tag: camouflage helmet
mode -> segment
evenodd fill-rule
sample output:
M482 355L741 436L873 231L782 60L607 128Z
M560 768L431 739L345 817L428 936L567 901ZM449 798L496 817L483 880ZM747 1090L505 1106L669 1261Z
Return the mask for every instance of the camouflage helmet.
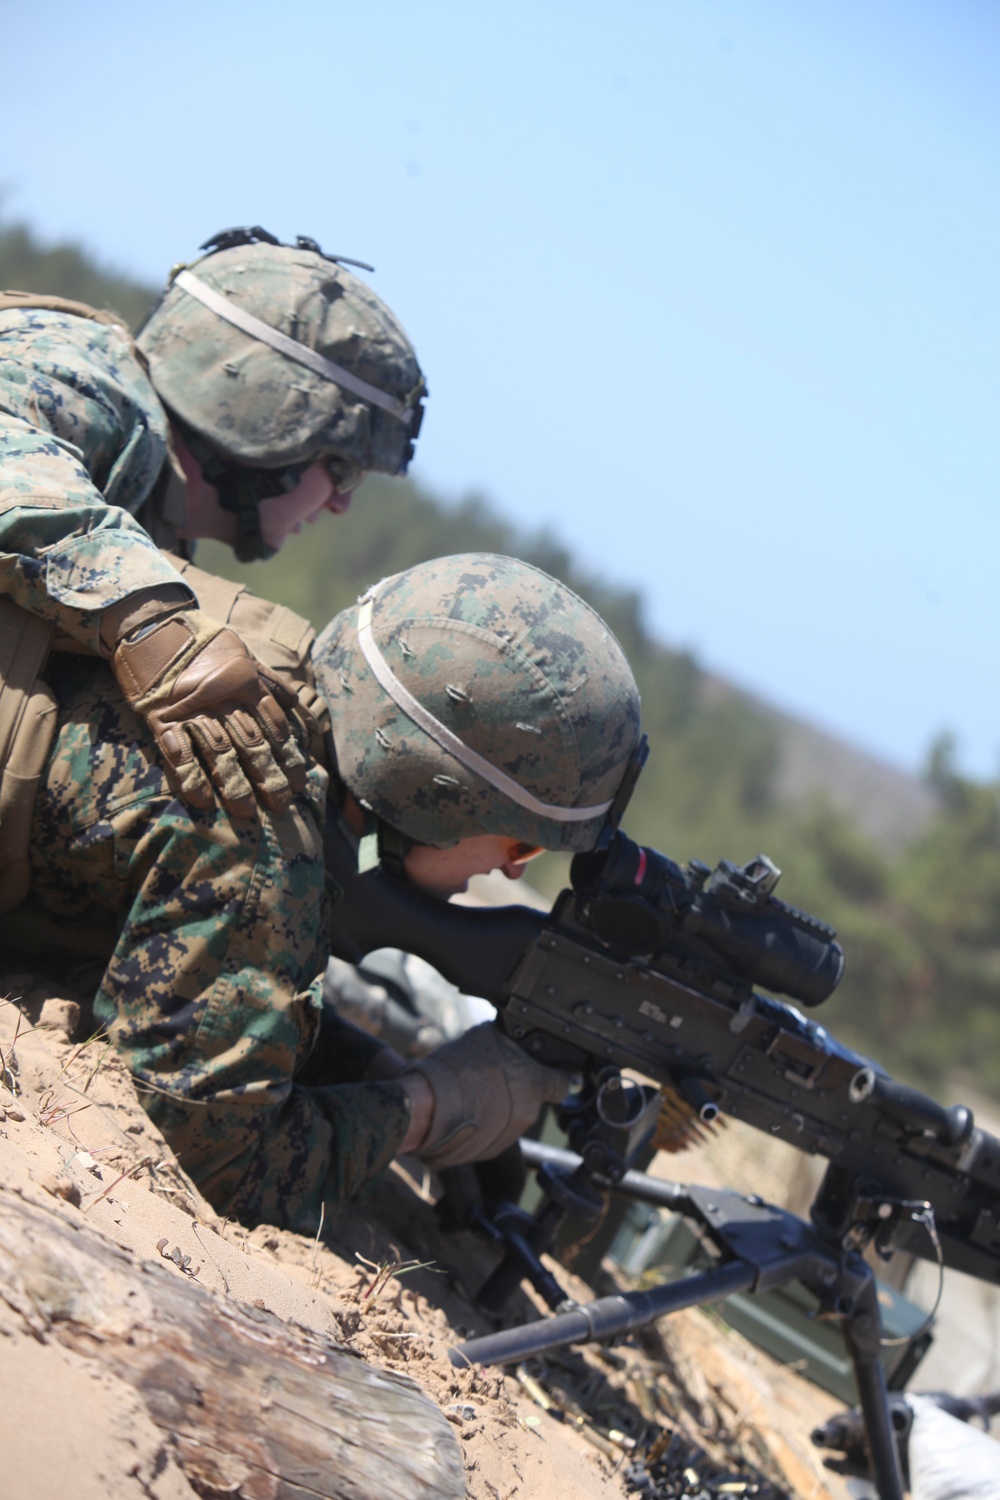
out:
M334 257L326 257L315 242L301 237L295 246L282 245L260 228L227 231L205 244L210 253L190 265L175 268L165 292L136 337L158 395L183 424L226 458L255 469L277 470L333 454L358 471L404 472L412 455L426 389L413 348L398 321L380 299Z
M338 773L344 785L383 822L416 843L443 847L470 836L491 832L555 850L591 850L620 811L644 754L637 687L621 648L601 618L566 586L518 559L476 552L427 562L384 580L331 622L312 648L317 684L331 706Z

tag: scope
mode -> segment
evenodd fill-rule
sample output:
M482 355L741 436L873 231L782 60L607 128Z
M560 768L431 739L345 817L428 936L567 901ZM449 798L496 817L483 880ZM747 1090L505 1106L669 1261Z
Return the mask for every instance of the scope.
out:
M832 927L773 896L781 871L763 854L741 867L722 860L714 870L696 860L682 867L655 849L638 845L618 831L605 849L574 856L571 869L572 887L585 901L585 924L603 941L622 954L652 955L665 948L679 932L707 949L736 979L814 1007L826 1000L840 982L845 958Z

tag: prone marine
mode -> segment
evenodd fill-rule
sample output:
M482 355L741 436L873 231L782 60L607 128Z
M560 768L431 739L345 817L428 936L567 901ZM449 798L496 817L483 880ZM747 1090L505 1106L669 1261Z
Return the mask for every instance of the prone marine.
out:
M188 586L239 629L245 607L257 612L252 648L302 696L289 721L314 754L303 789L284 807L233 820L222 806L190 807L177 797L159 743L102 659L54 652L44 675L55 705L55 733L32 815L29 896L7 920L5 935L99 960L93 1011L131 1070L144 1105L196 1183L221 1212L309 1232L381 1175L396 1152L414 1152L436 1168L496 1157L569 1087L567 1075L537 1063L488 1022L414 1063L343 1022L321 997L340 870L379 863L442 898L463 888L471 875L498 868L515 877L539 849L591 849L611 833L645 754L635 679L605 623L565 586L517 559L471 554L418 565L379 584L312 641L303 621L294 662L285 610L278 655L266 610L234 588L227 603L211 593L221 585L186 566Z

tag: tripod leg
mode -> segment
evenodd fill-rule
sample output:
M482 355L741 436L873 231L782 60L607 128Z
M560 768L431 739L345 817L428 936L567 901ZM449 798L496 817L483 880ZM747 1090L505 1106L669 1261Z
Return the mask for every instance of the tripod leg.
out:
M593 1185L588 1166L580 1158L578 1167L570 1174L544 1164L538 1172L538 1182L544 1194L542 1206L527 1224L523 1215L500 1212L494 1216L493 1230L508 1246L508 1253L481 1289L476 1300L485 1308L495 1313L501 1310L524 1276L528 1276L536 1288L554 1310L568 1300L557 1280L542 1264L541 1255L550 1249L569 1213L588 1221L597 1222L606 1204L606 1193Z
M461 1368L470 1364L508 1364L570 1345L610 1339L643 1327L679 1309L711 1303L739 1291L750 1291L757 1275L751 1265L736 1259L708 1272L696 1274L643 1292L617 1293L548 1318L475 1339L449 1351L451 1363ZM898 1500L890 1491L887 1500Z
M845 1339L853 1362L875 1484L880 1500L904 1500L904 1485L889 1404L884 1370L879 1357L882 1326L874 1275L870 1271L845 1327Z
M502 1215L498 1216L497 1227L508 1247L505 1256L481 1288L476 1299L482 1308L494 1313L500 1313L523 1278L528 1277L553 1310L566 1301L566 1295L554 1276L545 1269L540 1257L549 1247L566 1215L563 1210L550 1203L540 1213L530 1228L504 1224Z

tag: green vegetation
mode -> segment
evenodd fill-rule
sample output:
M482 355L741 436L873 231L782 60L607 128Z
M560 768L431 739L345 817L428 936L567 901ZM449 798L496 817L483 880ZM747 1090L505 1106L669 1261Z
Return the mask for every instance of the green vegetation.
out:
M79 246L74 244L42 245L30 229L22 224L4 224L0 220L0 288L53 294L119 313L133 328L139 323L156 299L158 288L144 287L132 279L96 265Z
M765 850L786 870L780 894L837 925L848 957L846 978L819 1016L837 1034L911 1080L951 1091L967 1078L991 1092L1000 1033L1000 787L969 782L954 773L947 742L934 747L928 773L940 810L907 850L881 851L859 826L823 799L791 806L776 793L781 728L740 696L707 677L690 655L670 650L649 635L640 596L584 573L555 536L517 531L479 496L451 505L411 482L371 478L365 483L347 520L324 520L291 542L273 562L240 567L226 548L204 544L198 561L296 609L320 625L379 577L445 552L488 550L517 554L565 580L600 611L619 637L637 673L653 752L626 820L629 834L678 858L745 860ZM135 318L148 306L149 291L99 272L76 247L44 248L21 226L0 229L0 285L24 285L113 306ZM565 863L553 858L539 872L551 892L565 879Z

